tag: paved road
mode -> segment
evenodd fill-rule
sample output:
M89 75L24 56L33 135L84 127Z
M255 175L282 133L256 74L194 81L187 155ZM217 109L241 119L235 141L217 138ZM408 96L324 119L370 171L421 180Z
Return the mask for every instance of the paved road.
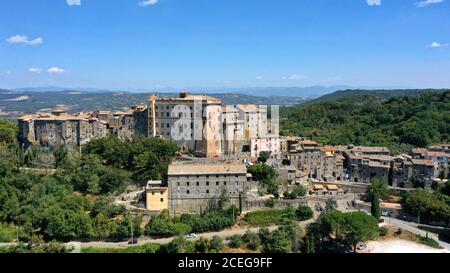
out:
M74 252L79 252L81 248L91 247L104 248L124 248L129 247L128 241L118 242L95 241L87 242L82 242L72 241L64 244L67 246L74 247ZM260 228L258 227L256 228L247 228L239 229L225 230L217 232L212 232L197 234L197 239L192 239L193 241L197 240L201 237L208 239L218 236L224 239L231 236L236 235L244 235L248 230L256 234ZM162 244L166 244L170 242L177 237L172 237L168 238L155 239L149 238L139 238L139 242L135 245L142 245L150 243ZM300 227L305 227L306 225L315 221L315 219L310 219L310 220L299 222ZM17 245L15 243L0 243L0 247L11 246ZM275 231L279 226L272 226L268 227L269 231Z
M450 244L439 240L438 236L435 235L425 231L418 228L419 224L414 222L409 222L393 218L387 217L382 217L385 221L385 223L391 225L404 229L413 233L417 235L423 236L427 236L427 232L429 237L435 240L443 247L448 250L450 250Z
M197 234L197 238L192 240L197 240L201 237L208 239L218 236L224 239L231 236L236 235L244 235L248 231L256 233L261 228L257 227L258 228L245 228L241 229L225 230L217 232L212 232ZM98 241L94 242L70 242L66 245L74 246L78 246L82 248L90 247L109 248L118 248L129 247L128 241L120 242L111 242ZM138 245L142 245L150 243L165 244L170 242L177 237L171 237L169 238L155 239L147 238L143 238L139 239ZM310 219L310 220L299 222L299 226L305 227L306 225L315 221L314 219ZM268 227L270 231L274 231L279 227L277 226Z

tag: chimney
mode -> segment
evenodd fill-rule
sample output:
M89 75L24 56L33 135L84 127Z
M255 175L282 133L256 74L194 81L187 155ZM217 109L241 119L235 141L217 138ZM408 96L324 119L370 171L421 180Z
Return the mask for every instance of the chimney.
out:
M190 94L186 92L185 92L181 92L180 94L180 98L185 98Z

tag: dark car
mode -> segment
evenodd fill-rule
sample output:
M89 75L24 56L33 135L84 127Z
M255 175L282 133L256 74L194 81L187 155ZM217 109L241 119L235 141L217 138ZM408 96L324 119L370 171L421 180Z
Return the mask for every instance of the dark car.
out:
M130 245L134 245L138 244L139 240L138 242L138 239L135 238L135 239L129 241L128 244Z

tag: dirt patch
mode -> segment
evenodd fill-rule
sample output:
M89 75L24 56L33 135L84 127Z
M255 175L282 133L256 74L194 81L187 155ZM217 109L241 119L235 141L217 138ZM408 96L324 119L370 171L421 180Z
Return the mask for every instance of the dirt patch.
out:
M390 240L376 241L372 241L368 243L367 250L363 253L450 253L449 251L442 249L438 249L414 242L403 240L398 239L396 240L392 239Z

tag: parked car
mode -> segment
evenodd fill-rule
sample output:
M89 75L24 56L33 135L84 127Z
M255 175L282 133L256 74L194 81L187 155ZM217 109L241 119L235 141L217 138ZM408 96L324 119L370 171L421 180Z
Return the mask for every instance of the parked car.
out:
M354 253L353 249L347 248L349 249L345 249L344 253Z
M185 237L188 239L193 239L197 238L197 235L194 233L192 233L188 235Z
M139 242L137 238L133 238L135 239L129 241L128 244L131 245L135 245L139 243L137 242Z
M365 250L363 249L367 248L367 243L362 243L358 245L357 248L359 250Z

